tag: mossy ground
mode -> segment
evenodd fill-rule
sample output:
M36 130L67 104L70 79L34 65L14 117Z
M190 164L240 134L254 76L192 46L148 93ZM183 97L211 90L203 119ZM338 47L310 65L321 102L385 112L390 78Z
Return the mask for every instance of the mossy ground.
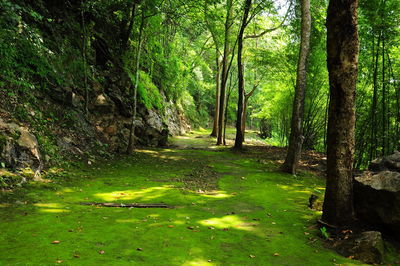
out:
M341 257L333 251L324 248L314 224L320 214L307 208L308 197L312 193L323 191L324 180L313 176L294 177L274 171L249 156L242 156L225 148L201 149L211 141L206 136L207 132L203 131L189 137L181 137L174 140L177 145L184 145L190 149L139 149L133 156L95 163L90 166L67 169L64 175L47 184L34 184L2 195L0 207L0 265L46 265L60 263L71 265L317 265L358 264L358 262ZM171 209L145 209L113 208L79 205L83 202L165 203L176 207ZM194 177L203 178L208 182L211 172L217 188L193 181ZM199 133L203 138L195 138ZM60 240L59 244L51 243Z

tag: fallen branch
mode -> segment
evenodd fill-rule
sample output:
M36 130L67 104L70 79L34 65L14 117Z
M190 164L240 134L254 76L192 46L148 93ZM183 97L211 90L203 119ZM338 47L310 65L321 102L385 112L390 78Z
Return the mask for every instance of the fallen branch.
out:
M162 203L150 203L152 204L136 203L127 204L121 203L102 203L91 202L87 203L79 203L82 205L97 206L110 207L114 207L137 208L171 208L173 207Z

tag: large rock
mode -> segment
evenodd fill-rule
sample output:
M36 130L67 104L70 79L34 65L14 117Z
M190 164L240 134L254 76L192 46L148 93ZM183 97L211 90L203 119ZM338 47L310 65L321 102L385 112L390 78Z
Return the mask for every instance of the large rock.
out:
M374 231L367 231L357 235L355 235L348 238L340 241L337 243L336 250L342 255L346 257L352 257L365 263L372 264L381 264L384 254L384 248L382 236L380 232Z
M391 231L396 237L400 239L400 173L389 171L383 171L376 174L368 173L359 177L355 177L354 192L354 196L355 210L358 218L362 221L378 229L387 230Z
M370 170L376 172L383 171L387 170L400 172L400 152L395 150L394 154L381 158L376 159L372 161L369 167Z
M39 178L39 174L43 167L42 161L37 140L34 134L33 134L25 127L12 122L8 123L4 121L0 117L0 160L5 162L6 166L13 168L31 168L35 173L35 177Z

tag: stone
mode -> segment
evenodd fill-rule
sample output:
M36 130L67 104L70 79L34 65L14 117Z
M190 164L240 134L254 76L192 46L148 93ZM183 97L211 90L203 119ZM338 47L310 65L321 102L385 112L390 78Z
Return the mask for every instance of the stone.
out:
M363 222L373 227L374 228L387 230L400 240L400 173L389 171L383 171L376 174L371 173L367 173L359 177L355 177L354 182L354 204L357 217Z
M14 123L7 123L0 118L0 161L4 161L7 167L19 169L30 168L34 171L34 178L40 179L40 172L43 168L43 164L40 153L38 142L35 135L30 132L26 127L18 125Z
M383 171L387 170L400 172L400 152L395 150L394 154L384 157L376 159L371 162L369 166L369 170L376 172Z
M336 248L337 252L346 257L352 257L365 263L372 264L380 264L384 256L384 246L382 236L380 232L376 231L366 231L356 235L351 236L347 239L341 240L336 243Z
M114 104L112 100L107 96L104 94L100 94L96 96L96 97L93 104L95 112L96 111L102 114L107 114L112 113L114 108Z
M116 135L118 131L118 129L116 125L111 125L107 127L106 127L104 131L106 133L110 135Z

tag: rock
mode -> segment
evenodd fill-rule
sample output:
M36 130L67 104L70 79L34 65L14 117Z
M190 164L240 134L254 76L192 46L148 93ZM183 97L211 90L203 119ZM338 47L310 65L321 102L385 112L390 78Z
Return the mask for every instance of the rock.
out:
M20 169L25 168L31 168L35 174L35 178L40 178L40 172L43 167L42 159L40 154L38 142L34 134L31 133L26 127L18 125L14 123L6 123L0 117L0 160L5 162L6 166L8 167Z
M369 166L369 170L376 172L383 171L387 170L400 172L400 152L395 150L394 154L381 158L376 159L371 162Z
M95 112L96 111L102 114L107 114L112 113L114 108L114 104L109 97L104 94L99 94L95 99L93 104Z
M365 263L372 264L381 264L384 254L384 248L382 236L380 232L374 231L367 231L357 235L352 236L347 239L342 240L336 243L336 248L337 252L346 257L352 257Z
M118 131L118 129L116 125L111 125L107 127L106 127L104 131L106 133L110 135L116 135Z
M389 171L383 171L377 174L365 174L359 177L355 177L354 188L354 201L356 214L359 219L377 229L388 229L400 240L400 173Z

